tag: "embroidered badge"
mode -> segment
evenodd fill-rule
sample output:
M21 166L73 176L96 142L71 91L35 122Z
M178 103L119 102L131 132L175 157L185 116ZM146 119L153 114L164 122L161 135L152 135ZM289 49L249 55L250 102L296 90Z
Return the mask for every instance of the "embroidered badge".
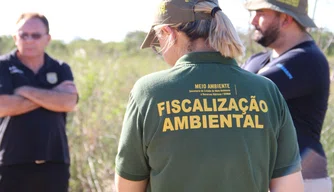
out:
M50 72L46 74L47 81L51 84L54 84L58 82L58 78L56 73L54 72Z
M11 74L19 73L20 74L24 74L24 72L16 67L17 66L13 66L9 67L9 70Z
M167 12L166 7L166 2L161 2L159 11L159 15L163 15L164 14Z

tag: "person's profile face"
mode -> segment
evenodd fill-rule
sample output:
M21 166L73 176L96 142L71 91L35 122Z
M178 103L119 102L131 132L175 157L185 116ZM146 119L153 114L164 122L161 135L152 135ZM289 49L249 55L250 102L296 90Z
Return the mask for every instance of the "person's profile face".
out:
M47 28L46 27L40 19L36 18L32 18L27 20L24 19L20 21L17 25L17 30L14 36L15 45L17 46L18 52L19 50L21 56L31 57L38 56L42 54L44 54L45 49L49 42L51 37L50 36L47 32Z
M158 51L163 58L165 62L171 66L174 66L178 58L179 58L177 52L176 54L175 45L174 47L176 40L171 33L173 33L173 29L169 27L165 26L167 27L164 27L156 33L157 38L159 43L159 49Z
M279 14L277 14L277 12L267 9L262 9L255 12L254 12L252 17L251 24L254 26L255 30L253 35L253 39L258 43L265 47L269 47L272 43L276 41L279 36L280 32L280 21Z

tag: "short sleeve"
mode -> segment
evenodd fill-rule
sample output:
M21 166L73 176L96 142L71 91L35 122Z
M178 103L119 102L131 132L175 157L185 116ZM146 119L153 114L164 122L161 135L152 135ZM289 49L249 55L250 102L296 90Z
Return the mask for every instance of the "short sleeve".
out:
M60 65L61 72L60 70L61 81L67 81L65 80L71 81L75 80L74 79L71 69L69 65L65 63L64 63Z
M3 94L12 94L13 92L13 87L12 82L11 75L9 71L9 66L4 63L0 62L0 95Z
M148 163L148 159L146 153L146 147L143 141L143 118L134 99L131 94L129 100L127 107L123 123L118 149L118 153L116 157L116 170L117 174L126 179L136 181L144 180L149 178L150 171Z
M277 141L278 145L276 161L274 170L272 178L275 178L285 176L301 170L301 161L297 139L296 131L293 122L288 108L285 101L280 94L282 103L281 114L281 118L282 118L280 130L278 133Z

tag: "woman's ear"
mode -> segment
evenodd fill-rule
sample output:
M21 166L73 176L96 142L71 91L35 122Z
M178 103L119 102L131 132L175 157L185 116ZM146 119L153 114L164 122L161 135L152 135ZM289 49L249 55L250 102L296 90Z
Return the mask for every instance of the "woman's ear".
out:
M173 28L169 26L166 26L162 27L163 34L164 33L168 36L170 36L170 34L172 38L175 39L176 35L176 30Z

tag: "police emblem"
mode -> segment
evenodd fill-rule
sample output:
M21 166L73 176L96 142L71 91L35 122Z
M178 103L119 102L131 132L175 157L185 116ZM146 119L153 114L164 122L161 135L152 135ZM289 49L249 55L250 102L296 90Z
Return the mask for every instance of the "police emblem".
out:
M46 74L47 81L51 84L54 84L58 82L57 74L54 72L50 72Z

